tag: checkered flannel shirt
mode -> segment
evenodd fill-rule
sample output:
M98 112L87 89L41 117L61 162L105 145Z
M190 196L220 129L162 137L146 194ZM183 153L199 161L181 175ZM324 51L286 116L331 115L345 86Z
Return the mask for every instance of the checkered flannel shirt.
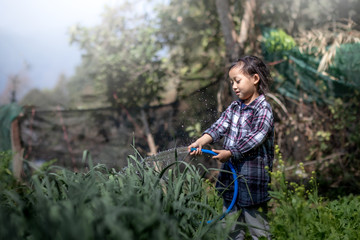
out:
M267 166L271 172L274 155L274 132L272 108L266 100L264 95L261 95L248 105L243 104L241 100L234 101L214 124L204 132L212 137L214 143L224 137L223 148L231 151L233 156L229 160L234 166L239 177L239 194L237 200L237 205L241 207L254 205L262 203L270 199L268 192L269 188L270 178L268 171L264 168ZM220 171L216 187L219 192L226 201L231 201L233 197L234 187L232 174ZM222 169L230 172L229 164L223 163Z

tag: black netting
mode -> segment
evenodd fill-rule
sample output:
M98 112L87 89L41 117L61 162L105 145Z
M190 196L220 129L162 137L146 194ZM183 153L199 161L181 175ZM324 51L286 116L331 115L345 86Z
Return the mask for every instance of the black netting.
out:
M37 111L34 109L28 109L20 125L22 143L25 149L25 159L39 163L51 160L56 159L58 164L66 167L79 168L82 163L82 156L85 149L89 151L95 163L103 163L111 167L115 166L120 167L126 165L126 156L134 152L131 146L134 135L132 134L134 131L124 115L115 109L99 109L80 111L66 111L58 109L51 111Z
M144 126L139 109L137 110L126 109L122 107L80 110L66 110L58 108L44 111L29 107L25 108L24 115L20 122L21 136L22 145L25 149L24 158L34 164L39 164L56 159L56 164L73 169L83 168L83 152L88 149L94 164L101 163L109 167L122 168L127 165L129 155L141 154L141 158L146 158L150 150L146 135ZM188 103L176 103L143 109L146 113L146 117L157 148L157 153L175 147L188 146L196 137L190 138L186 128L200 121L202 130L206 129L217 117L215 106L215 99L209 99L209 93L199 91L188 99ZM216 167L216 164L210 164L211 167ZM206 97L206 102L202 99Z

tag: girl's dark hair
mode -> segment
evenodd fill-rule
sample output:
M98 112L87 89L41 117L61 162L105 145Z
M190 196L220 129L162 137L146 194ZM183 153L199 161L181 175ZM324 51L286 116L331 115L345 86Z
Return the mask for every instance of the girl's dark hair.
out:
M254 74L258 74L260 79L258 86L258 90L259 94L265 94L269 91L269 87L272 82L272 79L269 68L266 65L261 59L255 56L244 56L231 64L229 68L228 73L234 67L239 67L246 74L253 76Z

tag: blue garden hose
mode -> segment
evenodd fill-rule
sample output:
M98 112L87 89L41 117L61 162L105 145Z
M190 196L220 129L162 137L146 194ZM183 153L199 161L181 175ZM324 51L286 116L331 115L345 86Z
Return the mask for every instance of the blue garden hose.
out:
M237 175L234 167L231 163L230 161L225 162L227 163L231 170L233 176L234 182L234 191L233 198L230 205L227 209L225 213L224 212L220 219L220 220L224 218L231 210L235 204L237 198L238 192L238 184ZM201 149L202 152L205 153L215 156L218 155L218 154L210 150L205 149ZM191 151L195 151L198 149L194 148L191 148ZM214 220L210 220L206 222L209 223L210 223Z

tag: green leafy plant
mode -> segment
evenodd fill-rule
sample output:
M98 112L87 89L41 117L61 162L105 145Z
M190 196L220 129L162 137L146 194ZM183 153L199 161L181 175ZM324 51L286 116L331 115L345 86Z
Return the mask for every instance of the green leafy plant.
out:
M268 53L272 53L288 51L292 49L296 46L295 40L289 35L284 32L284 30L280 29L272 29L264 32L263 39L263 47Z
M136 156L129 156L128 166L120 172L107 168L103 165L92 166L91 158L88 159L89 171L82 173L75 173L59 167L51 167L50 171L39 172L32 177L29 186L30 194L22 194L12 191L3 192L0 204L1 215L0 220L0 239L40 238L63 239L76 239L80 237L86 239L221 239L227 235L227 230L223 229L221 222L215 221L211 224L206 224L207 220L217 218L220 214L215 207L217 197L213 194L208 198L208 183L204 181L197 168L184 162L174 162L160 171L155 170L152 163L146 163Z
M331 201L327 201L318 195L318 184L315 177L316 172L312 171L310 179L304 179L305 171L303 164L299 164L299 180L291 182L286 174L284 162L282 159L279 148L277 146L276 151L278 162L276 168L271 174L272 178L271 191L273 211L269 213L270 217L271 232L276 239L358 239L358 231L360 224L359 210L360 204L360 197L351 195L347 196Z
M12 173L11 169L10 169L12 157L12 155L11 151L0 151L0 191L2 191L6 189L9 189L15 186L16 184L16 180Z
M189 137L200 137L202 133L201 128L201 123L198 122L196 123L192 126L188 126L185 130L186 130L187 133L188 131Z

